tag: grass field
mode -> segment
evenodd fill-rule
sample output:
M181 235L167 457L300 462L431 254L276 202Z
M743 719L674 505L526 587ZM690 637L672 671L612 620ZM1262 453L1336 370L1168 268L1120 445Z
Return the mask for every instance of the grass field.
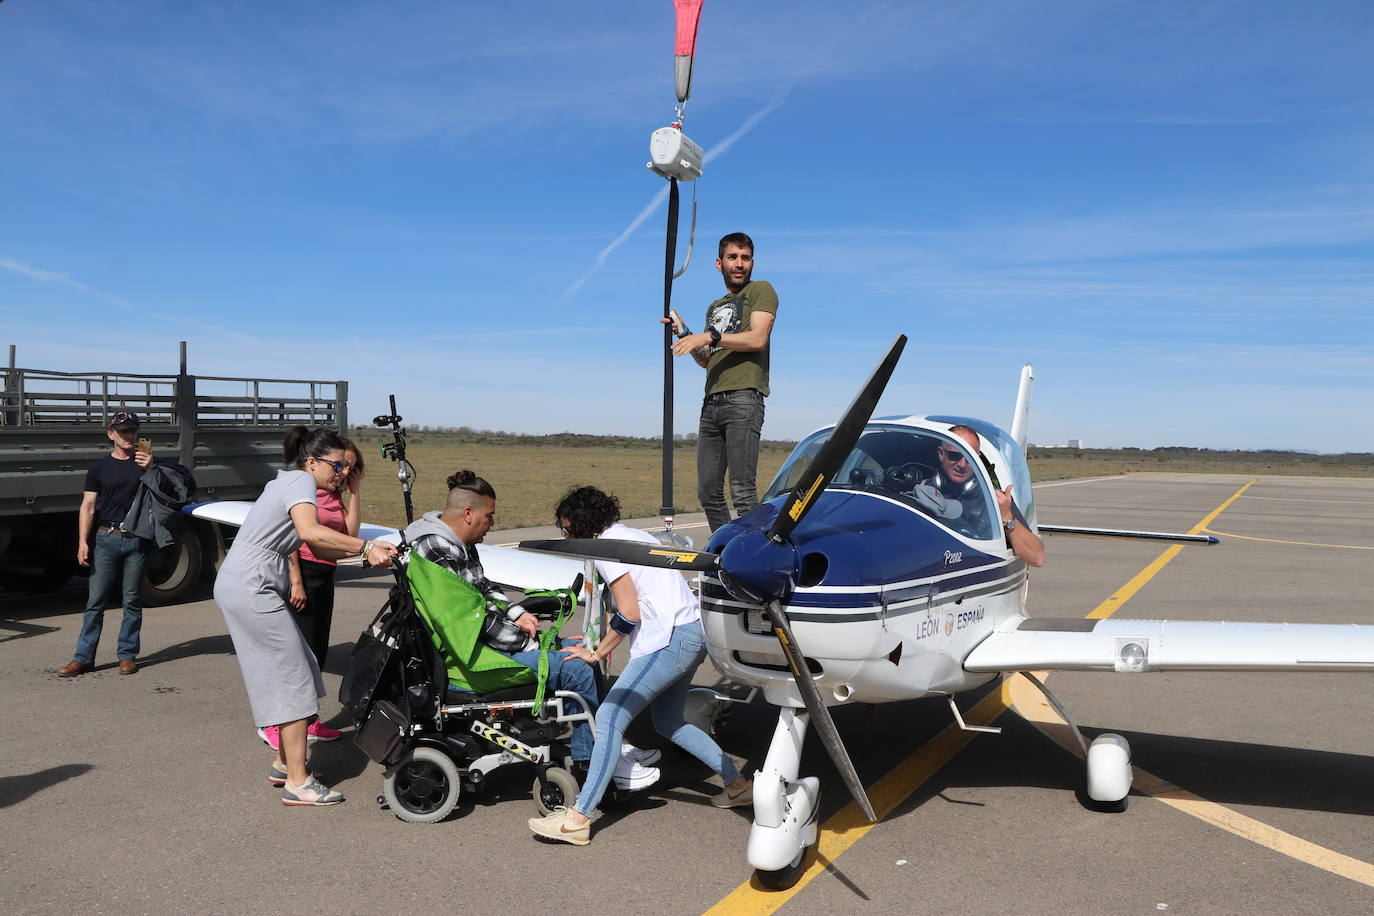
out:
M519 528L552 524L554 504L572 486L590 483L618 496L625 518L657 516L661 495L660 449L655 441L603 437L525 437L484 434L463 435L419 432L408 436L408 457L419 475L412 491L416 514L441 507L447 494L446 477L466 467L486 478L498 492L496 529ZM1043 480L1153 471L1314 476L1374 476L1374 454L1328 456L1281 452L1221 452L1197 449L1119 450L1078 450L1032 447L1029 456L1032 479ZM365 521L401 528L404 522L404 506L394 464L380 456L380 445L391 438L370 430L353 435L363 449L368 471L363 488ZM700 512L696 496L695 448L685 442L674 449L674 500L678 513ZM789 453L792 443L763 443L758 470L759 490L765 488Z
M602 445L500 444L444 435L416 434L408 437L407 456L419 475L412 492L417 517L426 510L441 508L447 494L446 477L467 467L487 479L497 491L497 529L552 525L554 504L574 485L594 485L619 497L624 518L655 516L661 504L661 452L659 448ZM354 438L365 451L367 473L364 483L364 520L400 528L404 522L404 503L395 474L397 465L380 456L380 436L363 434ZM674 502L679 512L700 512L696 496L695 448L687 446L674 449ZM767 485L789 452L791 447L761 447L758 476L760 487Z

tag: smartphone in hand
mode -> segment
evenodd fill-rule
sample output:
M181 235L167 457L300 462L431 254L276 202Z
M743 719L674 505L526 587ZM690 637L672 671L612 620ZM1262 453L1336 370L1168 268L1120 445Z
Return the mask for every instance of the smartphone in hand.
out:
M147 454L151 452L151 440L148 438L139 438L137 441L137 451L141 453Z
M676 309L670 309L670 319L672 323L673 332L679 339L684 338L692 333Z

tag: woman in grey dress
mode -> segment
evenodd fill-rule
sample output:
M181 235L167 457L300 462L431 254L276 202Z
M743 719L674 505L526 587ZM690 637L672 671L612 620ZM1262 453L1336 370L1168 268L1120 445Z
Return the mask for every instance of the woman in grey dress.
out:
M318 699L326 695L319 667L291 613L288 557L304 540L317 555L335 559L361 555L369 565L387 566L397 553L393 544L363 540L321 525L316 512L316 489L337 486L349 470L344 445L336 434L324 428L293 427L284 440L284 457L289 467L268 483L240 529L215 581L214 597L225 618L242 671L256 726L279 726L279 752L269 774L269 781L282 787L282 804L313 806L342 803L343 796L320 783L306 768L307 723L319 711Z

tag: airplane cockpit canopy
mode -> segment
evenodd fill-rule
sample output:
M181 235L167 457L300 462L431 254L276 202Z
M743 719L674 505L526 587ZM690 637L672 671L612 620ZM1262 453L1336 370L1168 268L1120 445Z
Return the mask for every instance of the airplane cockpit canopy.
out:
M1034 530L1037 523L1033 489L1026 459L1022 450L1010 434L987 421L972 418L952 416L934 416L925 418L929 421L954 426L966 426L975 431L982 441L982 452L991 471L993 485L999 489L1011 485L1013 498L1017 508Z
M940 524L967 537L983 540L999 538L998 513L989 489L989 466L977 458L959 436L902 424L875 422L867 426L827 489L868 492L899 501L937 520ZM765 500L788 493L798 483L802 474L834 430L828 429L812 434L794 449L763 496ZM959 454L967 464L957 464L954 476L969 475L963 480L952 479L941 460L939 450L945 450L948 462Z

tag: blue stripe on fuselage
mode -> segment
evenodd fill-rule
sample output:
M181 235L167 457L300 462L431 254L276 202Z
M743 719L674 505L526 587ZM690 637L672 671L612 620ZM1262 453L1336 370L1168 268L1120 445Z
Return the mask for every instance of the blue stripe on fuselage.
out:
M922 597L934 590L948 592L1007 577L1021 564L1009 555L996 556L977 549L926 514L892 499L858 491L826 490L790 538L805 569L809 555L819 554L825 557L826 572L819 583L808 583L826 591L812 591L804 586L789 599L790 606L851 607L871 605L874 590L899 585L899 589L883 591L889 602ZM718 554L732 538L747 530L765 528L775 519L782 497L764 504L715 532L705 548ZM703 597L725 597L709 580ZM869 589L869 594L856 594L848 589Z

